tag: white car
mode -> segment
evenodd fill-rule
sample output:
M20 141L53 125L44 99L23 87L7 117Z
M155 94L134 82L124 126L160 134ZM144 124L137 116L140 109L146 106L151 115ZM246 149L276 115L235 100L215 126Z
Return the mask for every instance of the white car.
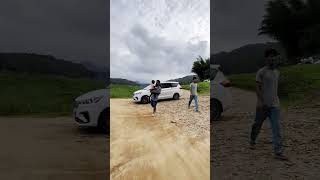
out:
M320 59L319 59L315 57L312 57L312 56L308 58L304 58L300 60L300 63L303 64L319 64L320 60Z
M223 73L220 69L220 65L210 65L210 114L211 118L209 118L213 121L219 120L221 116L222 113L227 110L231 107L232 100L231 99L231 93L229 88L231 85L230 81L225 77Z
M110 114L110 105L109 92L109 88L105 88L107 89L102 89L89 92L80 96L75 99L74 105L73 116L74 114L74 119L79 126L82 127L97 127L104 132L107 133L109 132L110 122L109 124Z
M180 98L181 94L181 87L179 83L180 82L162 82L161 85L161 93L158 98L159 100L166 99L172 99L177 100ZM151 84L143 89L134 92L133 97L133 101L136 102L145 103L143 104L150 102L150 94L151 96L150 90Z

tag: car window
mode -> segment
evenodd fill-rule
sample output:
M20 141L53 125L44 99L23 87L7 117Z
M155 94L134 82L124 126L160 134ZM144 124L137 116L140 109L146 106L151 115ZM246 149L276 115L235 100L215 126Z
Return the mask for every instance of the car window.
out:
M226 78L223 73L222 71L218 71L216 74L214 81L218 82L218 83L222 82L226 80Z
M178 85L178 83L171 83L172 88L173 87L177 87Z
M161 83L161 88L170 88L172 86L168 83Z

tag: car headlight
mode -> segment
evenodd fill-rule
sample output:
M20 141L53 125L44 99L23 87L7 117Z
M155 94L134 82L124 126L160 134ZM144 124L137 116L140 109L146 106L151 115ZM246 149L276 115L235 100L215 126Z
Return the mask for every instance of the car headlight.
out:
M82 104L90 104L97 103L104 97L102 96L97 96L99 97L94 97L86 99L75 101L75 107L77 107Z

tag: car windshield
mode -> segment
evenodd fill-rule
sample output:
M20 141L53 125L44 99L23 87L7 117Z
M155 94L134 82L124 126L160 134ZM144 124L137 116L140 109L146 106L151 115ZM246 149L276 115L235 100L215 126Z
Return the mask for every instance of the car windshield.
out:
M218 70L214 68L211 68L210 73L210 80L214 80L217 74Z
M143 89L145 90L149 90L151 87L151 85L148 85L148 86Z

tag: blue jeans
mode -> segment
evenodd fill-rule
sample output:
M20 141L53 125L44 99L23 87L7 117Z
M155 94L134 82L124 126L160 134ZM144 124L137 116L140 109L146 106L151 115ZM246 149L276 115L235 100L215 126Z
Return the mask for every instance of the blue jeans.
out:
M265 109L261 108L257 108L256 111L256 115L254 124L252 125L251 138L251 142L254 143L255 143L257 137L263 124L264 120L268 117L270 120L272 131L272 141L274 153L277 154L282 153L283 149L282 150L282 145L280 131L280 122L279 124L280 116L280 109L277 107L272 107Z
M157 105L157 101L153 100L150 100L150 103L153 108L155 108Z
M192 101L194 98L195 104L195 111L198 111L198 96L196 95L190 95L190 98L188 106L190 107Z

